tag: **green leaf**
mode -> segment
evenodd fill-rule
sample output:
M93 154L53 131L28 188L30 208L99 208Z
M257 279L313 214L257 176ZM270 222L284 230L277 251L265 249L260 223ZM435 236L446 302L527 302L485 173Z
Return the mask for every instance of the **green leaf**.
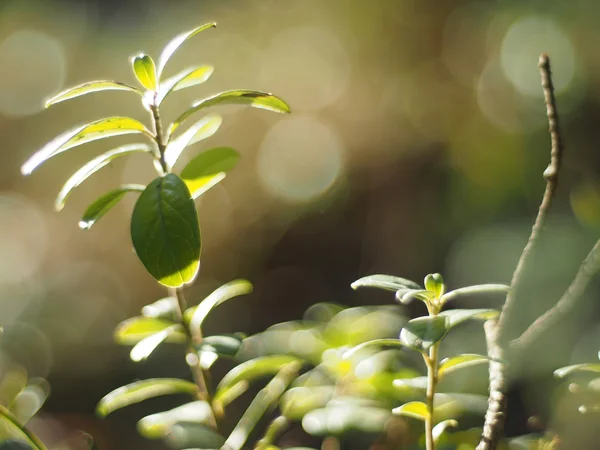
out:
M435 299L436 297L436 293L428 290L414 289L403 289L398 291L397 291L395 296L398 301L403 304L408 304L416 299L426 303Z
M34 450L46 450L46 448L38 438L20 425L17 419L4 407L0 406L0 442L13 439L20 441L30 446Z
M139 362L148 358L154 350L172 334L180 330L182 325L175 324L142 340L133 347L130 353L130 359L135 362Z
M143 96L143 92L135 87L117 81L107 80L95 81L87 82L65 90L46 101L45 106L47 108L53 105L69 99L75 98L87 94L101 91L112 90L128 91L136 93L141 96Z
M180 175L189 188L193 198L196 198L218 182L223 179L225 174L233 169L237 164L240 158L239 153L230 147L219 147L203 151L196 156L185 166Z
M55 203L55 210L60 211L64 208L65 202L72 191L88 178L99 170L107 165L118 157L141 152L151 152L151 147L143 143L139 144L133 144L121 146L107 152L93 159L83 166L68 179L59 193Z
M449 330L463 322L470 319L487 321L498 317L499 313L498 311L490 309L456 309L452 310L447 310L442 312L437 316L447 319L446 329Z
M399 407L393 409L392 413L396 415L400 415L424 421L429 417L429 414L426 403L415 401L413 402L409 402Z
M102 398L97 407L97 413L103 417L121 408L138 403L153 397L172 394L187 394L193 396L197 394L197 387L194 383L184 380L172 378L157 378L153 379L148 379L132 383L121 387L111 392Z
M221 356L234 357L238 352L242 343L242 337L238 335L212 335L204 338L201 344L195 349L198 351L206 351L215 353Z
M307 433L317 436L338 436L353 432L373 434L379 434L385 431L385 426L389 419L390 415L389 411L383 408L372 406L361 406L350 403L345 405L331 406L331 404L324 408L314 410L306 414L302 420L302 426Z
M141 435L149 439L153 439L164 438L175 424L179 422L196 423L210 425L213 418L213 414L210 404L205 401L194 401L175 408L170 410L150 415L143 418L137 423L137 428Z
M309 412L320 408L324 408L333 397L335 393L335 386L313 386L311 387L295 387L287 390L283 395L281 399L281 410L283 415L290 420L300 420Z
M132 61L133 70L136 77L142 86L152 91L157 90L157 83L156 68L154 62L150 56L142 53L134 57Z
M178 325L171 321L162 319L137 316L126 320L120 323L115 330L114 337L117 343L123 345L129 345L136 344L141 341L174 325ZM178 332L169 335L168 342L185 342L186 338L183 327L179 326Z
M420 376L422 377L407 378L395 379L393 382L393 386L399 389L407 388L426 391L427 387L428 380L426 376Z
M178 310L178 303L176 297L165 297L143 307L141 311L142 315L146 317L155 318L163 318L169 320L174 320L176 314Z
M446 430L451 427L454 428L458 426L458 422L455 420L449 419L451 420L445 420L441 422L434 426L432 431L433 437L434 442L437 443L443 435Z
M184 42L201 32L208 29L216 27L216 23L212 22L197 27L189 31L180 34L171 40L165 47L161 53L158 64L158 78L160 78L165 67L167 63L171 57Z
M360 287L373 287L395 292L402 289L421 289L421 287L416 283L407 279L388 275L377 274L364 277L351 284L352 289L356 289Z
M235 385L241 381L245 381L250 382L258 378L276 374L285 366L291 363L300 361L298 358L287 355L276 355L260 357L241 363L226 374L217 387L215 397L217 401L225 395Z
M401 331L400 336L400 342L404 345L415 349L421 352L425 352L432 346L443 338L447 332L446 319L439 316L434 316L420 317L409 321Z
M146 187L144 185L131 184L127 185L123 185L118 188L108 192L95 200L85 211L79 225L82 230L89 230L92 226L121 200L126 193L131 192L143 192Z
M193 423L181 422L172 426L165 439L169 447L179 449L199 450L228 448L224 447L225 439L213 429L209 426Z
M50 394L50 385L45 379L33 379L15 398L9 408L10 411L20 424L25 425L41 408Z
M183 180L174 174L168 174L152 181L140 196L134 208L131 221L131 234L134 247L139 258L150 274L162 284L169 287L179 287L193 280L198 271L201 246L201 239L196 209L188 189Z
M157 105L160 105L169 94L173 92L204 83L212 74L215 69L211 66L205 65L186 69L170 78L161 82L160 85L156 101Z
M195 143L208 138L214 134L219 128L222 122L222 117L218 115L213 114L204 117L193 125L181 135L170 142L165 149L164 158L169 167L173 167L185 148L194 144Z
M194 103L191 107L176 119L169 128L168 133L170 135L188 118L195 113L203 109L214 105L225 104L242 104L279 113L289 113L291 108L281 99L269 93L252 90L232 90L219 93Z
M366 342L362 343L352 348L344 353L343 356L344 359L349 359L357 353L367 348L376 347L374 348L379 348L383 347L388 348L395 348L399 349L403 347L402 343L397 339L376 339Z
M132 118L115 116L98 120L75 128L64 133L55 138L34 154L22 165L21 169L22 175L29 175L41 165L49 159L63 152L80 145L100 139L127 134L144 134L153 139L152 133L140 122Z
M425 288L429 291L433 292L437 298L441 297L444 293L444 288L445 290L443 279L440 273L436 273L434 274L430 274L425 277L424 284Z
M490 358L489 357L476 354L462 354L457 356L445 359L441 361L438 371L438 376L440 379L444 376L457 370L476 365L489 362Z
M563 378L573 373L580 372L585 372L600 373L600 363L587 363L585 364L580 364L572 365L561 368L554 371L554 375L559 378Z
M200 302L200 304L185 311L184 316L184 320L188 323L191 330L196 330L200 329L205 319L213 308L231 299L241 295L246 295L251 293L253 289L252 285L249 281L242 279L238 279L225 284L218 288Z
M476 285L457 289L449 292L443 295L440 300L444 304L450 301L456 300L458 298L473 296L478 295L483 295L497 293L508 293L510 290L510 286L499 284L485 284L481 285Z

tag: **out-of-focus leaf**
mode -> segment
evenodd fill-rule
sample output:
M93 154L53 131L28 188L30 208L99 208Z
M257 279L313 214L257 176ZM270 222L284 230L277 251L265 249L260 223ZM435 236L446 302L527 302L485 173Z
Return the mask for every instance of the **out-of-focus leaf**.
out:
M454 428L458 426L458 421L450 419L452 420L446 420L439 423L434 426L432 431L433 437L434 442L437 443L440 439L446 430L451 427Z
M445 359L441 361L438 371L439 379L447 375L447 374L463 368L469 367L480 364L487 363L490 359L489 357L476 354L462 354L457 356Z
M60 212L63 208L66 200L73 190L88 178L99 170L107 165L118 157L141 152L150 152L150 146L143 143L137 143L118 147L95 158L83 166L70 177L64 185L57 197L55 204L55 209Z
M392 410L393 414L405 416L424 421L429 417L429 414L426 403L415 401L413 402L406 403Z
M234 335L215 335L213 336L209 336L204 338L200 346L195 350L202 352L206 352L206 351L215 353L221 356L234 357L238 352L242 343L242 337Z
M133 347L130 353L131 360L135 362L139 362L148 358L154 350L172 334L181 329L180 324L175 324L142 340Z
M192 145L197 142L208 138L214 134L219 128L222 122L222 117L215 114L210 114L201 119L179 136L171 141L167 146L164 155L164 159L169 167L173 167L185 148Z
M306 414L302 420L302 426L307 433L317 436L338 436L355 431L363 433L378 434L383 432L390 415L389 411L385 409L371 406L347 405L332 406L328 405L327 407L314 410Z
M176 297L165 297L143 307L141 311L142 315L146 317L173 320L176 313L178 309L178 303Z
M31 449L36 450L46 450L46 448L38 438L20 425L17 419L4 407L0 406L0 442L12 440L23 442ZM16 445L14 448L17 449Z
M580 372L587 372L600 373L600 363L587 363L585 364L580 364L572 365L561 368L554 371L554 375L559 378L563 378L573 373Z
M435 421L441 421L458 417L467 413L474 415L484 415L487 409L488 404L488 400L487 396L475 394L451 393L436 393L434 399L435 410L434 417Z
M441 312L438 316L446 319L446 329L449 330L467 320L471 320L471 319L484 321L493 319L499 316L499 312L491 309L455 309L453 310L448 310Z
M233 169L237 164L240 158L239 153L230 147L219 147L203 151L196 156L185 166L180 175L189 188L193 198L196 198L218 182L223 179L225 174Z
M447 319L439 316L434 316L420 317L409 321L402 330L400 334L400 342L404 345L422 352L426 351L432 346L443 338L447 331Z
M82 431L77 431L68 436L67 438L52 446L51 450L98 450L98 449L92 436Z
M133 58L132 63L134 73L141 85L154 92L157 88L157 83L156 68L154 62L150 56L142 53Z
M178 35L169 42L162 51L158 61L158 68L157 70L158 78L160 78L165 67L167 63L171 57L183 43L192 37L201 32L208 29L216 27L216 23L212 22L197 27L189 31L182 33Z
M510 290L510 286L505 285L501 284L484 284L482 285L476 285L457 289L449 292L445 294L441 297L440 301L444 304L450 301L456 300L458 298L473 296L490 294L499 293L508 293Z
M137 423L137 428L141 435L147 438L152 439L162 438L166 436L174 424L179 422L194 423L209 425L213 419L213 414L210 405L205 401L194 401L175 408L170 410L150 415L143 418Z
M250 382L258 378L276 374L284 367L291 363L300 361L298 358L287 355L275 355L256 358L242 363L235 367L223 377L216 390L215 399L218 400L226 394L228 390L241 381L246 381Z
M441 274L437 273L433 274L429 274L425 277L424 281L424 285L427 290L433 292L437 298L441 297L444 293L444 283Z
M169 378L158 378L154 379L148 379L132 383L121 387L111 392L102 398L97 406L97 413L101 416L105 416L121 408L158 396L173 394L188 394L192 396L197 393L197 387L194 383L184 380Z
M188 118L195 113L210 106L221 104L242 104L279 113L290 113L290 107L281 99L270 93L252 90L233 90L220 93L196 102L173 122L169 128L169 135L172 135L175 130Z
M248 281L243 279L238 279L227 283L218 288L200 302L200 304L185 311L184 316L185 323L189 323L190 330L199 330L205 319L213 308L235 297L248 294L252 292L253 288L252 284Z
M139 258L151 275L162 284L169 287L179 287L192 281L195 277L199 268L201 241L197 212L189 191L185 183L177 175L170 173L152 181L141 194L134 208L131 220L131 235L134 247Z
M28 376L27 370L23 366L15 364L8 364L2 368L4 372L0 378L0 405L8 407L20 392L27 386Z
M170 78L161 82L158 93L156 102L159 106L169 94L173 92L204 83L212 74L215 69L211 66L206 65L202 66L196 67L186 69Z
M48 397L50 392L50 385L45 379L32 379L29 383L14 399L9 408L10 411L20 424L25 425L39 410L43 405Z
M126 193L131 192L143 192L146 187L147 186L135 184L127 184L103 194L103 195L95 200L85 211L79 224L80 229L84 230L88 230L101 218L121 200Z
M370 348L394 348L399 349L403 347L403 344L397 339L378 339L370 341L358 345L345 352L343 355L343 359L348 359L352 357L357 353L365 349Z
M351 284L352 289L356 289L360 287L372 287L379 288L395 292L402 289L421 289L421 287L416 283L410 280L389 275L376 274L378 275L372 275L361 278Z
M21 171L23 175L29 175L41 165L49 159L63 152L80 145L100 139L127 134L144 134L153 139L152 133L140 122L134 119L127 117L109 117L92 122L88 124L77 127L60 135L48 143L41 149L32 155L21 167Z
M174 322L162 319L138 316L126 320L120 323L115 330L114 337L117 343L123 345L131 345L136 344L150 336L154 335L176 325ZM182 327L178 326L176 332L169 335L167 342L176 342L180 343L186 341L186 337Z
M395 379L393 382L394 387L401 389L407 387L412 389L421 390L426 390L428 381L426 376L419 376L421 377L407 378Z
M142 96L143 92L132 86L117 81L107 80L100 80L98 81L93 81L84 83L61 92L53 97L46 101L45 106L46 108L63 101L81 96L87 94L95 92L110 90L130 91Z
M291 420L301 420L308 412L325 407L332 398L335 392L335 386L314 386L312 387L295 387L288 390L284 393L281 399L281 406L282 414L287 418Z
M211 428L205 425L194 423L180 422L173 425L166 437L167 444L173 448L182 449L197 450L201 449L205 450L210 449L221 449L225 441L224 437Z

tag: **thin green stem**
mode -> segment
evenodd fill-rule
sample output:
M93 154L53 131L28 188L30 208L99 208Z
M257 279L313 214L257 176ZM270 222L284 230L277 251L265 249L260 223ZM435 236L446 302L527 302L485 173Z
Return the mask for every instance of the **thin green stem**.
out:
M434 415L434 401L438 378L438 347L439 343L435 343L429 350L429 355L424 357L427 368L427 379L426 402L428 413L425 422L426 450L435 450L435 443L433 439Z

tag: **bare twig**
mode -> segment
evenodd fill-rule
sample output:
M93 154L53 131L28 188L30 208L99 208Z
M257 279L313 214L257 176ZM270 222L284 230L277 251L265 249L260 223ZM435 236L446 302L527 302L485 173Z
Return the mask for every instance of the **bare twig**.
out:
M567 314L573 309L584 292L588 284L593 277L600 269L600 239L594 246L582 263L574 279L571 284L557 303L550 309L533 322L521 336L510 344L512 348L519 349L525 348L530 345L542 335L546 331L555 325Z

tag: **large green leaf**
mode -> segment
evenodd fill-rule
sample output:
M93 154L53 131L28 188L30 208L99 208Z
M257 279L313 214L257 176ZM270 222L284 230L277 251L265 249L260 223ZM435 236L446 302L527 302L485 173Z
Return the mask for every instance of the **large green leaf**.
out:
M585 372L600 373L600 363L587 363L585 364L580 364L572 365L561 368L554 371L554 375L559 378L563 378L573 373L580 372Z
M196 209L186 184L176 174L168 174L152 181L138 199L133 212L131 222L131 233L133 244L139 258L150 274L162 284L169 287L179 287L193 280L198 270L201 246L200 233Z
M46 448L38 438L20 425L17 419L4 407L0 406L0 442L10 440L15 440L20 441L28 445L34 450L46 450Z
M223 377L216 390L215 399L217 401L225 395L234 386L241 381L245 381L250 382L258 378L276 374L284 367L290 363L299 362L298 358L287 355L276 355L270 356L259 357L242 363L234 368Z
M392 410L393 414L400 415L412 418L419 420L424 421L428 418L430 414L426 404L422 402L415 401L406 403Z
M125 345L133 345L155 334L165 330L176 324L171 321L158 318L154 318L141 316L137 316L126 320L120 323L115 330L114 335L115 340L118 344ZM180 325L176 333L169 334L168 338L168 342L186 342L186 336L183 329Z
M281 99L270 93L252 90L232 90L219 93L207 98L201 100L195 103L172 123L168 130L169 136L188 118L195 113L210 106L221 104L242 104L279 113L290 113L290 107Z
M107 192L90 204L84 213L79 223L79 227L84 230L89 230L92 226L121 200L126 193L131 192L143 192L146 187L145 185L129 184Z
M460 369L466 368L472 366L489 362L490 358L486 356L475 354L462 354L460 355L442 360L438 369L438 376L440 379L448 374Z
M372 287L379 288L395 292L399 290L408 289L414 289L418 290L422 289L418 284L410 280L389 275L378 274L374 275L370 275L359 279L351 284L352 289L356 289L362 287Z
M457 289L449 292L443 295L440 300L443 304L455 300L459 298L498 293L508 293L510 290L510 286L499 284L485 284L481 285L476 285Z
M63 101L81 96L87 94L101 91L112 90L128 91L136 93L142 97L143 92L135 87L117 81L107 80L95 81L87 82L65 90L46 101L45 106L46 108Z
M18 394L12 402L9 408L10 411L20 424L25 425L39 410L44 404L50 393L50 385L45 379L32 379L28 385Z
M132 63L134 73L141 85L150 90L155 91L157 88L157 83L156 68L154 62L150 56L142 53L133 58Z
M213 308L231 299L241 295L246 295L251 293L253 289L252 285L249 281L242 279L234 280L219 287L200 302L200 304L185 311L184 316L185 321L189 323L189 327L192 332L200 329L205 319Z
M219 128L222 122L222 117L215 114L211 114L201 119L179 136L169 142L165 150L164 159L169 167L173 167L185 148L194 144L195 143L208 138L214 134Z
M219 181L223 179L226 173L233 169L237 164L240 158L239 152L229 147L219 147L203 151L196 156L185 166L180 175L189 188L193 198L196 198L213 186Z
M400 341L402 344L415 349L419 351L424 352L444 337L447 331L446 324L446 319L439 316L429 316L413 319L408 322L401 331L400 336Z
M160 105L165 98L172 92L173 92L204 83L212 74L214 70L213 66L204 65L186 69L170 78L161 82L160 85L156 101L157 105Z
M194 383L184 380L172 378L158 378L154 379L148 379L132 383L121 387L111 392L102 398L97 406L97 413L101 416L105 416L121 408L158 396L173 394L187 394L193 396L197 394L197 387Z
M162 343L167 340L169 336L182 329L179 324L174 324L157 333L145 338L136 344L131 350L130 355L131 360L135 362L139 362L147 359L156 348Z
M55 203L55 209L60 212L64 207L66 201L71 192L89 177L118 157L141 152L150 152L151 149L149 145L142 143L121 146L107 152L93 159L83 166L68 179L59 193Z
M100 139L127 134L144 134L153 139L152 133L140 122L134 119L127 117L119 117L115 116L98 120L75 128L64 133L55 138L34 154L22 165L21 169L22 175L29 175L42 164L51 158L63 152L80 145Z
M198 423L206 425L210 425L213 419L213 414L210 404L205 401L194 401L175 408L170 410L150 415L143 418L137 423L137 430L145 437L151 439L164 438L168 433L174 424L179 422L194 423Z
M161 53L158 62L158 68L157 70L158 78L160 78L165 67L167 63L171 57L183 43L192 37L201 32L208 29L216 27L216 23L212 22L197 27L189 31L180 34L171 40L165 47Z

